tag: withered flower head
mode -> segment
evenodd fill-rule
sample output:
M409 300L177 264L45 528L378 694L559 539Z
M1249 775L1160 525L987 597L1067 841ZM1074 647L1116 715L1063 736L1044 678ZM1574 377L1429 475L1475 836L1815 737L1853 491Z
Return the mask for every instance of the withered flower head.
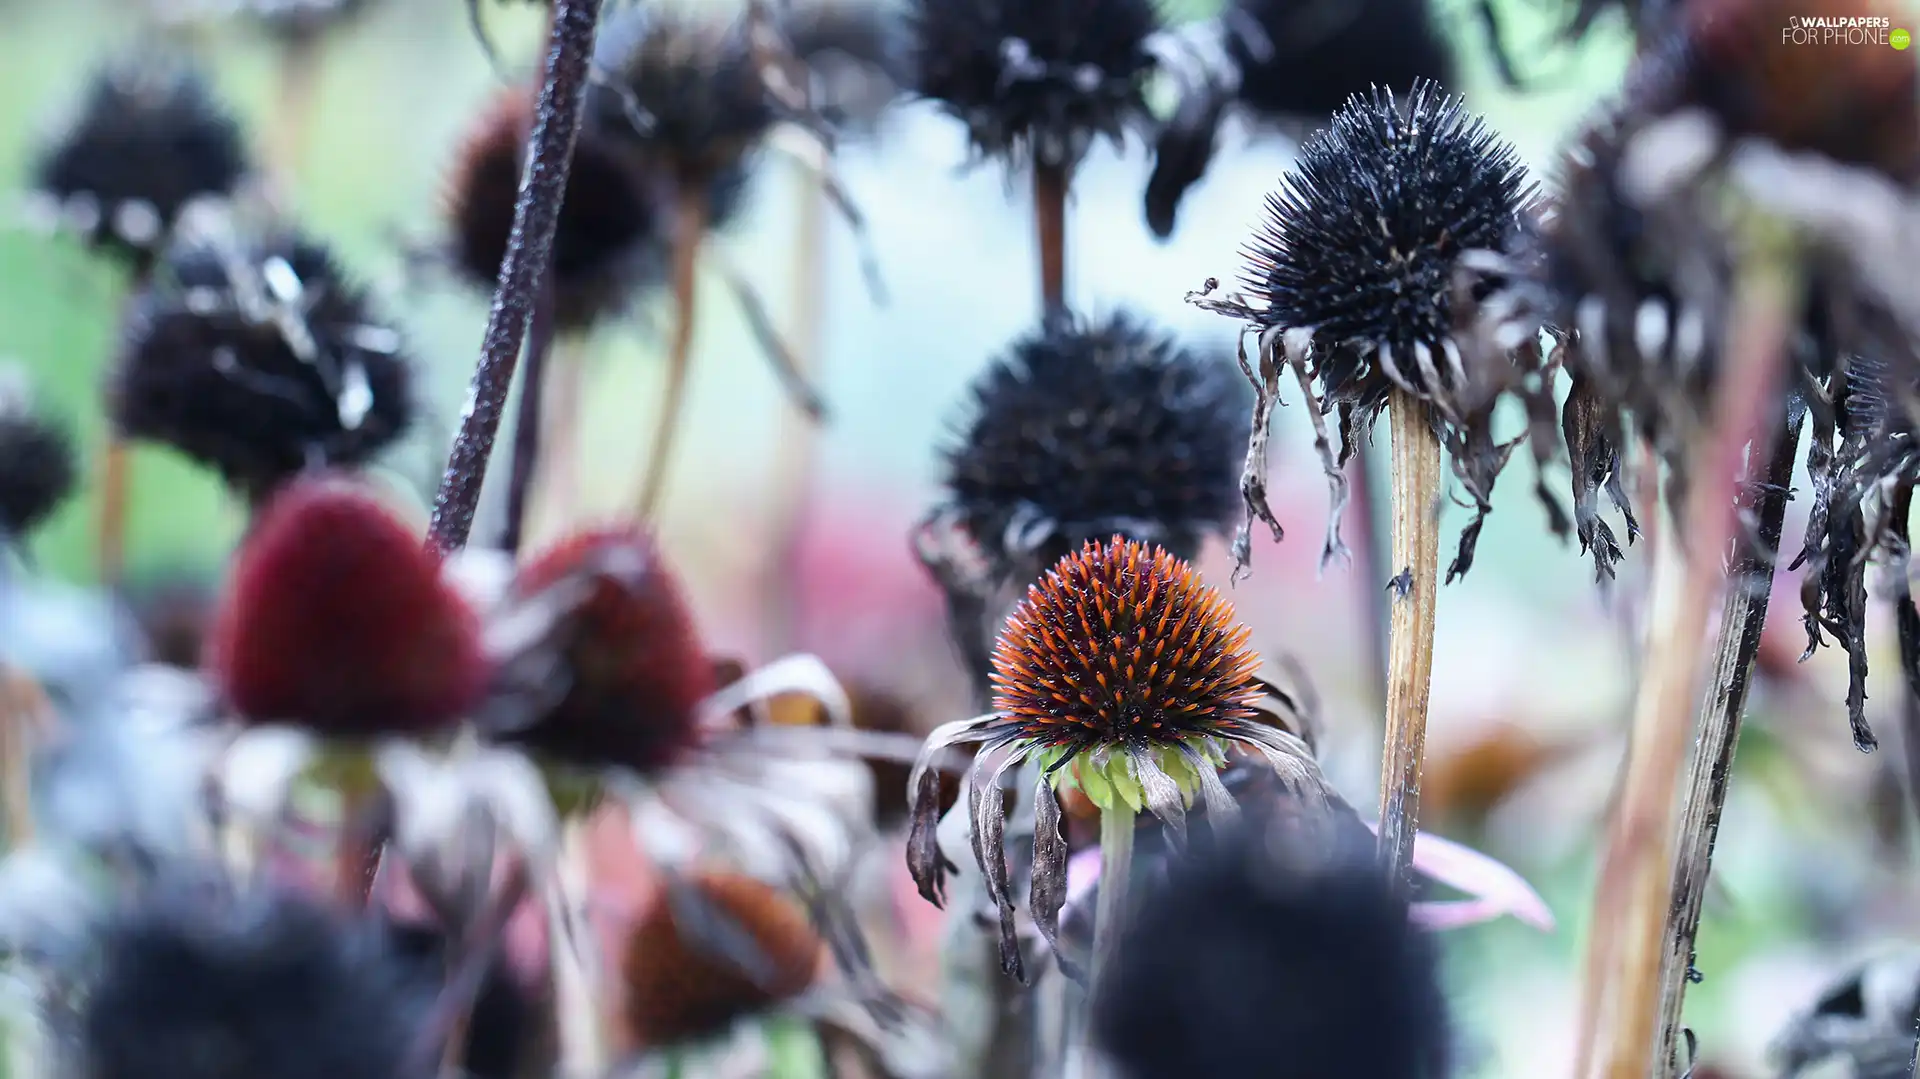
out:
M1456 299L1483 291L1484 284L1463 285L1463 255L1501 250L1518 227L1532 193L1516 151L1436 85L1422 80L1402 103L1386 90L1351 99L1325 129L1308 140L1267 206L1269 218L1247 249L1250 304L1197 299L1204 306L1247 319L1260 331L1268 376L1256 409L1248 466L1249 476L1264 476L1265 433L1283 369L1291 368L1308 393L1322 462L1336 497L1324 552L1328 558L1344 551L1337 528L1345 492L1339 469L1395 390L1428 404L1430 422L1452 458L1454 471L1475 502L1476 516L1463 535L1448 580L1467 571L1497 476L1514 446L1493 439L1492 409L1503 394L1544 395L1538 344L1521 339L1496 357L1467 356L1456 340ZM1249 511L1280 535L1260 481L1245 483ZM1341 456L1336 462L1319 413L1337 407L1340 416ZM1235 550L1243 567L1249 551L1246 528Z
M734 1022L767 1012L806 991L814 982L824 946L803 909L779 891L752 878L731 874L703 873L669 886L635 927L627 942L622 967L625 998L623 1013L631 1039L644 1047L666 1047L703 1040L725 1032Z
M442 576L440 559L368 489L345 480L322 477L291 482L264 507L238 552L216 618L207 659L225 701L241 721L253 724L291 723L337 738L375 737L390 732L431 733L463 718L485 690L488 674L475 615Z
M98 1079L299 1079L405 1079L430 999L369 925L355 922L291 893L230 894L213 885L191 889L164 888L103 929L97 942L101 964L87 988L79 1019L83 1072Z
M1121 312L1098 322L1052 316L991 365L972 387L971 416L959 440L945 452L945 512L978 544L998 571L1029 577L1090 539L1120 534L1166 546L1182 557L1196 557L1203 536L1227 530L1238 504L1236 482L1241 452L1233 417L1247 406L1244 386L1224 357L1195 354L1137 317Z
M197 198L230 196L250 168L239 125L196 69L176 58L144 52L106 62L93 76L79 112L41 152L30 170L34 191L57 203L58 218L97 246L125 261L138 273L149 267L183 208Z
M553 244L549 277L556 327L563 332L584 331L599 319L624 313L640 291L665 279L665 210L656 191L596 125L588 124L578 134ZM503 88L469 136L447 181L444 198L448 223L450 262L468 284L491 295L508 245L535 103L531 89L523 85Z
M719 221L721 204L737 198L753 150L781 118L770 95L743 21L723 22L669 8L637 6L610 18L600 32L593 64L602 76L590 87L586 106L589 125L629 144L652 165L662 168L681 191L698 190L708 198L707 219Z
M1795 1017L1767 1048L1783 1079L1793 1079L1810 1072L1830 1070L1820 1066L1840 1058L1852 1066L1848 1073L1864 1079L1891 1079L1912 1069L1913 1039L1906 1031L1920 1002L1920 953L1905 950L1880 956L1843 972L1821 992L1814 1004Z
M892 8L872 0L807 0L789 5L782 14L782 30L795 56L805 64L811 76L814 108L835 130L870 130L883 110L913 81L906 36Z
M587 768L621 767L652 776L680 762L699 740L699 708L715 688L714 673L677 579L663 562L651 536L636 527L583 532L533 559L515 577L507 599L507 611L526 611L543 630L517 646L495 674L495 705L485 722L496 737L521 744L555 760Z
M1143 88L1155 65L1148 44L1162 26L1153 0L914 0L909 15L919 95L935 101L966 125L974 152L1018 165L1031 161L1054 168L1077 165L1097 136L1119 141L1128 128L1142 126L1150 119Z
M62 426L48 419L35 408L22 374L9 367L0 367L0 547L21 542L42 524L73 494L78 478L77 452L70 433Z
M1284 1054L1286 1075L1302 1079L1419 1079L1449 1074L1451 1040L1435 945L1410 921L1408 903L1394 892L1366 844L1322 866L1279 858L1257 832L1242 829L1228 841L1170 864L1165 878L1146 893L1125 931L1112 969L1095 988L1093 1019L1095 1043L1127 1079L1173 1079L1176 1075L1259 1075L1273 1070L1276 1054Z
M295 234L255 238L185 235L169 249L152 282L132 299L107 393L110 416L125 436L165 444L218 471L235 488L257 499L310 466L354 468L365 464L405 433L416 411L411 368L400 333L373 311L366 293L345 277L326 248Z
M1185 563L1163 551L1117 537L1106 543L1091 542L1047 572L1008 619L993 656L994 711L942 726L931 733L913 774L908 864L923 897L942 906L949 864L934 837L941 777L931 766L948 746L967 741L981 745L966 778L975 853L1001 916L1001 958L1007 974L1024 977L1002 844L1005 805L995 793L1006 770L1031 759L1042 768L1036 792L1032 917L1052 944L1064 892L1066 847L1059 834L1061 808L1056 788L1075 788L1101 809L1148 810L1182 836L1188 803L1200 796L1213 822L1234 815L1233 800L1218 776L1229 748L1239 746L1261 754L1281 779L1311 804L1325 806L1325 786L1309 747L1287 727L1297 722L1291 697L1258 676L1259 659L1248 647L1249 631L1236 623L1232 608Z

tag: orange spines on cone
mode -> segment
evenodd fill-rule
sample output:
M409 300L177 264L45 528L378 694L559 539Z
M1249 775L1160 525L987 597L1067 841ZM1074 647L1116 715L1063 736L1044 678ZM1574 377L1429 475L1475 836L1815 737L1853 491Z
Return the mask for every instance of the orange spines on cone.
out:
M320 478L293 481L265 506L240 549L217 612L206 658L226 702L244 721L294 723L333 737L357 737L430 731L459 721L485 691L488 671L475 613L441 576L441 560L368 489L340 479Z
M565 613L555 640L569 685L557 703L518 736L526 745L556 758L585 766L625 766L646 774L672 765L697 741L700 703L716 689L715 674L681 590L649 534L637 527L619 527L578 534L539 556L522 570L512 586L515 599L528 602L557 587L582 585L582 598Z
M1259 692L1257 655L1248 647L1249 630L1237 624L1232 607L1185 563L1160 549L1116 537L1106 544L1090 543L1046 573L1009 618L996 644L992 675L995 710L1049 744L1116 744L1129 741L1172 742L1185 735L1203 734L1220 722L1252 718Z
M692 878L694 900L709 907L702 919L732 922L729 938L741 933L753 944L751 953L737 960L719 952L720 945L702 939L681 924L678 905L663 895L636 925L626 947L622 966L627 1032L636 1045L660 1047L702 1039L720 1033L737 1020L758 1014L802 993L813 984L822 954L822 941L799 906L777 890L752 878L724 873L704 873Z

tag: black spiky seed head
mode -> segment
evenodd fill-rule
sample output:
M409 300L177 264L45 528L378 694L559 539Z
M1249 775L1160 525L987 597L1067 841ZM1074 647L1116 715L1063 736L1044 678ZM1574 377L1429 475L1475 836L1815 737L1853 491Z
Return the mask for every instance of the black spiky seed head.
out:
M1136 316L1120 312L1097 322L1056 316L1016 342L972 386L971 418L945 456L947 498L968 534L1004 570L1025 543L1033 541L1043 567L1084 542L1118 532L1166 544L1187 558L1195 555L1202 535L1227 529L1239 506L1238 486L1247 393L1226 359L1198 356Z
M1126 1079L1174 1079L1178 1076L1284 1074L1291 1079L1430 1079L1448 1074L1451 1039L1436 947L1410 920L1408 906L1379 871L1369 841L1318 867L1275 855L1258 832L1242 830L1170 863L1165 876L1147 890L1121 940L1114 964L1094 988L1092 1024L1095 1042ZM1276 1053L1284 1053L1284 1069L1276 1068Z
M1143 89L1155 66L1147 43L1162 28L1154 0L913 0L908 16L919 95L935 101L966 125L975 153L1017 164L1031 161L1057 168L1076 164L1097 136L1119 141L1127 129L1147 124L1150 116Z
M639 291L664 279L666 239L662 231L665 216L656 191L595 125L585 125L578 135L552 249L550 276L556 326L564 332L584 330L600 319L623 313ZM446 182L443 197L452 265L468 284L491 295L508 246L535 104L532 88L515 86L503 89L469 135Z
M1259 114L1278 117L1325 117L1340 109L1350 97L1378 86L1405 93L1423 79L1451 86L1455 75L1455 59L1428 0L1354 0L1351 8L1302 3L1298 0L1237 0L1223 17L1225 51L1239 73L1238 100Z
M69 430L36 411L23 377L8 368L0 368L0 546L19 543L46 521L74 492L78 477L77 451Z
M110 59L95 72L76 115L44 147L30 170L33 190L56 205L60 220L83 235L90 244L127 262L138 273L149 267L182 209L196 198L230 196L251 168L238 123L216 97L200 72L176 57L139 54Z
M721 181L737 187L753 150L779 120L743 21L725 22L651 5L629 9L606 21L596 45L594 65L605 76L588 89L588 122L631 146L648 161L663 167L684 189L707 189ZM707 216L711 222L719 216L710 205Z
M1517 227L1529 191L1518 152L1431 82L1422 81L1402 103L1386 90L1352 98L1326 128L1307 140L1278 192L1267 198L1268 219L1249 248L1248 288L1267 302L1263 325L1313 331L1318 373L1327 399L1368 409L1379 406L1398 383L1429 400L1461 392L1460 366L1442 358L1456 331L1452 307L1457 259L1468 249L1498 250Z
M356 922L290 893L210 896L205 889L167 889L137 905L103 931L99 940L100 967L86 994L79 1023L85 1074L93 1079L324 1079L403 1079L429 996L420 992L411 966L386 948L375 927Z
M992 669L995 711L1035 742L1079 752L1100 747L1170 745L1216 733L1222 726L1253 718L1262 689L1256 677L1260 660L1249 647L1250 629L1236 622L1233 608L1186 563L1167 552L1116 536L1106 542L1091 542L1049 571L1010 615L995 646Z
M235 251L192 237L170 248L153 281L130 302L121 348L107 387L109 416L126 436L166 445L216 470L237 489L257 498L308 467L361 467L405 433L415 413L412 369L400 333L373 311L368 295L346 277L326 248L292 233L239 242Z

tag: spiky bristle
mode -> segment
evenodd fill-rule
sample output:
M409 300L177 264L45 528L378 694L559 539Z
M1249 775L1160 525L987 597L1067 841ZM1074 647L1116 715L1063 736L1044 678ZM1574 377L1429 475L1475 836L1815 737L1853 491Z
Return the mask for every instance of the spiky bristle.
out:
M637 924L627 944L622 968L628 1033L639 1046L664 1047L702 1039L724 1032L734 1022L763 1012L803 992L814 982L823 944L802 910L782 893L749 877L705 872L689 880L685 891L668 890Z
M105 929L97 941L101 964L82 997L79 1027L85 1074L96 1079L335 1079L406 1079L415 1038L430 999L370 929L290 893L233 897L170 889L146 899Z
M587 767L618 766L649 774L671 766L698 743L699 704L714 690L714 673L679 585L663 561L652 537L638 527L618 527L575 535L534 559L515 577L511 601L529 605L553 604L551 629L531 648L556 659L565 680L563 695L531 719L501 734L558 760ZM547 662L533 663L524 668L510 660L502 666L496 694L504 699L540 689L517 683L522 669L552 677Z
M265 506L239 551L216 617L208 659L227 704L245 721L301 724L330 737L369 737L391 732L431 732L463 718L485 689L488 674L475 614L441 574L441 561L367 489L336 477L296 480Z
M1449 1074L1451 1039L1435 946L1410 921L1408 906L1375 863L1369 841L1323 867L1289 863L1271 856L1263 834L1248 830L1169 864L1166 879L1146 893L1120 942L1113 967L1094 988L1093 1038L1126 1079L1168 1079L1179 1074L1242 1075L1271 1073L1277 1051L1284 1053L1286 1075L1300 1079L1412 1079Z
M1314 330L1317 359L1327 398L1364 407L1380 405L1394 386L1402 383L1426 397L1460 393L1466 380L1460 364L1444 355L1454 331L1451 299L1457 258L1468 249L1499 250L1517 226L1526 195L1525 172L1515 149L1432 83L1421 82L1402 104L1385 90L1350 100L1327 128L1305 142L1280 191L1267 198L1268 219L1248 250L1247 285L1267 303L1264 325Z
M69 431L35 411L23 395L13 395L0 383L0 546L22 541L35 531L74 493L78 478L77 451Z
M603 133L587 124L578 136L554 240L549 278L556 326L563 331L582 331L601 318L623 313L641 290L664 281L667 237L661 232L666 215L643 170L611 146ZM470 285L491 293L507 248L523 170L523 157L534 118L534 96L530 87L514 86L502 89L468 137L447 180L444 196L452 262Z
M1119 141L1127 129L1144 125L1150 118L1143 90L1154 65L1147 43L1162 28L1154 0L914 0L908 14L919 95L935 101L966 125L975 152L1017 164L1034 161L1051 166L1076 165L1097 137Z
M1085 541L1119 532L1170 546L1190 558L1203 535L1227 530L1239 506L1238 481L1244 443L1241 431L1249 395L1225 358L1195 355L1133 316L1122 313L1096 323L1054 318L1018 342L972 386L972 417L962 437L945 453L947 497L970 535L1002 569L1013 557L1008 535L1043 528L1039 566L1047 565Z
M1041 744L1079 750L1118 745L1173 745L1188 737L1203 736L1232 721L1252 718L1261 690L1256 678L1260 658L1248 648L1250 630L1236 623L1232 606L1202 581L1190 566L1164 551L1117 537L1106 543L1091 542L1047 573L1010 615L994 649L992 678L995 710Z
M130 301L121 350L107 385L108 412L124 436L165 444L220 472L231 485L257 498L309 466L359 468L400 438L412 424L416 407L411 367L400 334L375 311L365 293L346 278L325 246L291 234L239 242L237 251L192 239L169 248L152 283Z
M174 59L145 53L111 60L95 71L78 115L41 152L31 170L33 189L59 204L62 219L100 249L111 252L141 272L148 267L183 208L194 199L231 195L250 168L239 125L195 68Z

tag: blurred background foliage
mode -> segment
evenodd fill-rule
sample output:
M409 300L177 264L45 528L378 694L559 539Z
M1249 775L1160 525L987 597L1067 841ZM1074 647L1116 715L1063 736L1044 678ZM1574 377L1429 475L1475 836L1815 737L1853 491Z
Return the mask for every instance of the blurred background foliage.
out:
M813 510L798 560L775 559L765 529L793 423L777 385L718 278L704 278L689 416L661 525L718 647L752 653L780 646L761 631L768 592L789 587L803 599L799 640L841 665L909 689L935 722L965 707L939 637L938 600L907 552L906 530L933 497L938 441L974 372L1034 319L1037 293L1026 185L987 166L965 171L962 132L929 108L909 104L872 141L843 152L842 173L869 220L891 302L869 300L847 230L829 222L821 352L833 422L822 436ZM1564 1069L1599 821L1624 742L1639 558L1605 598L1579 551L1548 536L1522 461L1500 495L1471 578L1442 590L1428 825L1506 857L1539 885L1562 920L1554 935L1501 923L1449 938L1477 1075L1539 1076ZM1789 662L1761 687L1731 800L1688 1013L1708 1055L1740 1074L1761 1074L1759 1048L1843 961L1915 928L1900 784L1881 769L1901 752L1885 707L1898 699L1889 678L1870 687L1887 747L1874 759L1853 753L1828 657L1796 668L1798 596L1782 588L1773 619ZM432 407L415 438L390 459L394 479L427 506L483 328L486 299L406 255L436 241L441 179L466 127L499 85L455 0L387 0L328 44L293 204L303 225L331 243L402 319L431 390ZM1230 131L1212 174L1191 192L1173 241L1154 243L1142 220L1145 147L1098 151L1076 179L1069 234L1069 299L1092 312L1132 305L1230 359L1233 327L1180 301L1208 276L1234 277L1240 247L1291 152L1281 135ZM1277 415L1275 483L1287 541L1256 537L1255 575L1231 594L1269 652L1298 655L1324 697L1329 771L1357 805L1372 805L1380 719L1360 612L1381 590L1343 567L1314 566L1326 496L1296 401ZM115 345L122 282L71 242L0 229L0 356L22 360L95 456L104 436L97 390ZM108 49L153 46L132 0L0 1L0 177L17 189L39 140ZM1534 0L1498 0L1514 51L1543 84L1522 96L1497 83L1473 4L1441 0L1462 58L1461 92L1543 172L1569 126L1608 92L1626 61L1625 35L1613 25L1576 54L1552 44L1552 17ZM611 513L631 502L654 413L666 317L658 305L593 342L593 384L581 440L590 512ZM213 479L163 450L136 454L129 561L135 575L215 574L243 520ZM815 265L794 244L800 187L779 160L761 169L748 217L721 243L787 319L797 277ZM215 76L264 153L276 109L273 46L235 26L199 39ZM92 574L91 494L41 534L32 554L45 572L81 583ZM529 5L488 5L488 22L510 64L531 71L539 19ZM1211 12L1205 0L1166 0L1183 19ZM1221 551L1205 567L1224 582Z

